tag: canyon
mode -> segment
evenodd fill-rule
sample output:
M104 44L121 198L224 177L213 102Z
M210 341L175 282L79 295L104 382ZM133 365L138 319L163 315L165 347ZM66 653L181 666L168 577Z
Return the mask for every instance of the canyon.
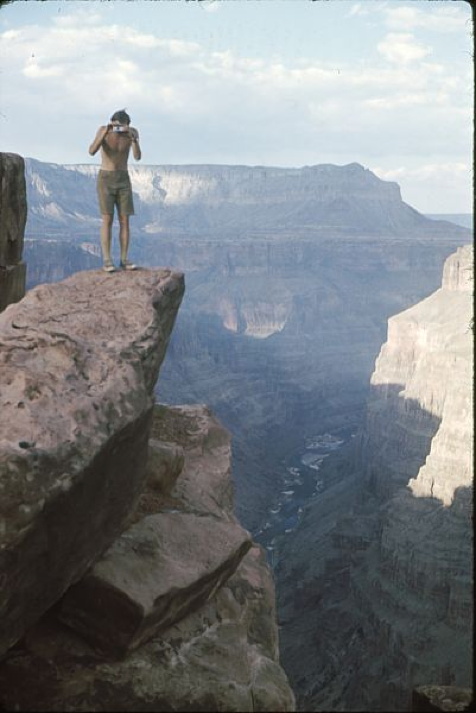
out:
M305 710L408 710L412 688L421 684L468 685L468 645L470 532L468 460L460 457L471 429L465 386L472 357L468 350L471 258L467 247L472 231L444 220L430 220L403 202L397 184L382 181L358 164L291 169L233 166L135 166L131 168L136 214L132 222L131 257L145 268L185 273L186 288L153 395L175 427L160 432L158 467L184 436L177 414L188 417L187 404L208 404L233 437L228 443L228 480L219 498L220 516L209 495L204 513L239 520L267 550L277 584L282 662L297 697L298 707ZM26 189L29 209L24 249L28 289L100 267L94 166L47 164L26 158ZM277 669L277 633L259 637L255 615L239 614L247 627L246 659L251 667L255 631L265 670L275 671L267 685L288 710L294 705L284 674ZM12 679L44 650L43 640L54 641L54 655L89 657L45 619L13 660ZM186 466L160 507L187 512L202 497ZM261 548L254 545L217 596L238 598L249 586L238 583L242 565L256 584L250 552L266 569ZM130 665L147 671L156 655L175 662L173 637L164 647L139 648ZM77 613L74 592L64 606L62 625L96 628L96 611ZM95 588L127 545L119 545L85 584L83 599ZM260 568L260 611L275 611L269 573ZM203 633L223 616L218 605L194 626ZM110 669L101 667L98 686L110 691ZM83 685L66 670L61 672L62 687ZM189 462L196 450L185 438L181 446ZM146 700L128 691L130 706ZM256 702L262 695L244 676ZM148 491L146 512L156 500ZM305 470L307 479L300 491L299 478ZM236 497L232 507L230 476Z
M233 436L233 462L237 515L252 532L261 527L286 475L282 459L309 436L335 428L355 428L361 420L374 361L385 338L387 319L431 293L439 284L443 262L457 246L468 242L470 231L449 222L429 220L402 201L398 184L382 181L357 163L346 166L313 166L296 169L232 166L132 166L131 172L136 214L132 220L131 258L140 264L168 266L185 272L187 288L161 374L156 398L165 403L208 403ZM27 158L26 173L29 211L24 252L28 263L27 286L59 280L79 270L100 266L95 166L46 164Z
M160 269L119 274L112 284L103 271L82 271L54 285L40 285L6 306L0 317L0 609L3 618L0 639L0 709L9 711L54 710L244 710L294 710L294 695L280 666L273 580L264 553L234 516L230 436L205 405L168 407L155 404L154 389L184 291L183 273ZM14 177L23 174L23 159L10 154L6 159Z
M280 618L282 626L282 659L303 710L411 710L411 690L431 681L441 685L469 688L472 680L472 628L473 612L472 571L473 395L471 386L473 365L472 302L473 249L469 245L457 250L445 262L442 286L423 301L389 319L388 337L376 361L363 425L350 445L322 463L319 474L323 487L319 495L305 507L300 523L288 537L281 540L276 576L280 586Z

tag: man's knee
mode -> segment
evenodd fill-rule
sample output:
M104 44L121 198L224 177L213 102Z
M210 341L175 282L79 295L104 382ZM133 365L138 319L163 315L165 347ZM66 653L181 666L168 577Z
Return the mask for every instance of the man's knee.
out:
M127 214L119 214L118 216L120 224L123 226L128 226L129 224L129 215Z
M111 227L113 222L113 217L115 217L111 214L102 214L102 219L103 225L108 226L106 227Z

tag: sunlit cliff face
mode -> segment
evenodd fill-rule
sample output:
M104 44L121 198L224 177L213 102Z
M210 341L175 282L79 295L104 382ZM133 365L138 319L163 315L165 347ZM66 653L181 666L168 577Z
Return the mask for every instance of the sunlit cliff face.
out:
M287 303L278 304L269 302L260 301L252 303L243 303L238 306L230 300L225 299L220 301L218 311L225 329L234 333L241 333L257 339L265 339L283 330L291 313L291 305Z
M457 488L471 487L473 472L472 468L473 396L471 381L473 358L473 335L470 327L473 313L471 292L473 259L471 246L464 246L449 258L445 265L442 287L425 300L389 320L388 340L380 352L371 384L378 387L385 400L393 401L393 409L403 416L408 409L420 412L422 428L429 415L440 423L431 441L431 449L417 476L409 480L408 486L414 496L439 498L446 507L453 502ZM399 396L395 399L397 385ZM415 423L419 421L417 413Z

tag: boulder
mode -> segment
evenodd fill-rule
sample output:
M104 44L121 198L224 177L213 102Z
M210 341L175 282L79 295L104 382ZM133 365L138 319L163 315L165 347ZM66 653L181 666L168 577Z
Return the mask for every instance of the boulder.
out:
M277 657L273 583L262 548L253 546L228 582L197 610L129 654L123 661L112 661L99 654L82 639L50 615L43 618L10 654L6 662L0 666L0 700L5 710L18 711L235 711L295 711L294 697Z
M103 554L119 534L136 503L145 482L149 431L154 402L153 390L184 290L183 274L165 270L141 270L110 275L99 271L79 273L59 284L40 286L29 292L21 302L7 307L0 317L0 615L2 619L0 654L9 648Z
M173 437L178 445L186 448L186 456L183 470L171 493L175 501L180 501L176 506L183 510L206 513L222 518L235 519L233 513L233 484L231 474L231 445L229 432L218 422L207 405L183 405L170 407L156 405L152 428L153 437L160 440L167 440Z
M168 494L182 471L184 464L184 448L174 443L159 441L155 439L150 439L149 444L149 453L147 469L147 482L151 489L164 494Z
M144 518L122 534L86 577L68 590L61 603L59 617L66 623L81 633L89 642L119 658L149 639L156 633L164 630L200 606L228 579L252 544L249 534L237 524L220 521L215 518L179 512L164 512Z

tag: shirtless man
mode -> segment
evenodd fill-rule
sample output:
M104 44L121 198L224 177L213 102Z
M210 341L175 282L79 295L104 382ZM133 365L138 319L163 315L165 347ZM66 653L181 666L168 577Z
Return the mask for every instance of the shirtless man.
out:
M121 268L127 270L133 270L137 267L127 259L129 243L129 216L134 214L133 198L130 179L127 168L128 157L131 146L134 158L137 161L141 159L138 130L130 126L130 116L122 109L114 113L109 124L99 127L94 140L89 147L89 153L92 157L101 148L101 167L98 174L97 189L102 220L101 233L101 243L103 258L103 269L107 272L114 272L115 268L111 258L111 247L112 227L114 215L114 207L116 204L120 226L120 250L121 254L120 263Z

